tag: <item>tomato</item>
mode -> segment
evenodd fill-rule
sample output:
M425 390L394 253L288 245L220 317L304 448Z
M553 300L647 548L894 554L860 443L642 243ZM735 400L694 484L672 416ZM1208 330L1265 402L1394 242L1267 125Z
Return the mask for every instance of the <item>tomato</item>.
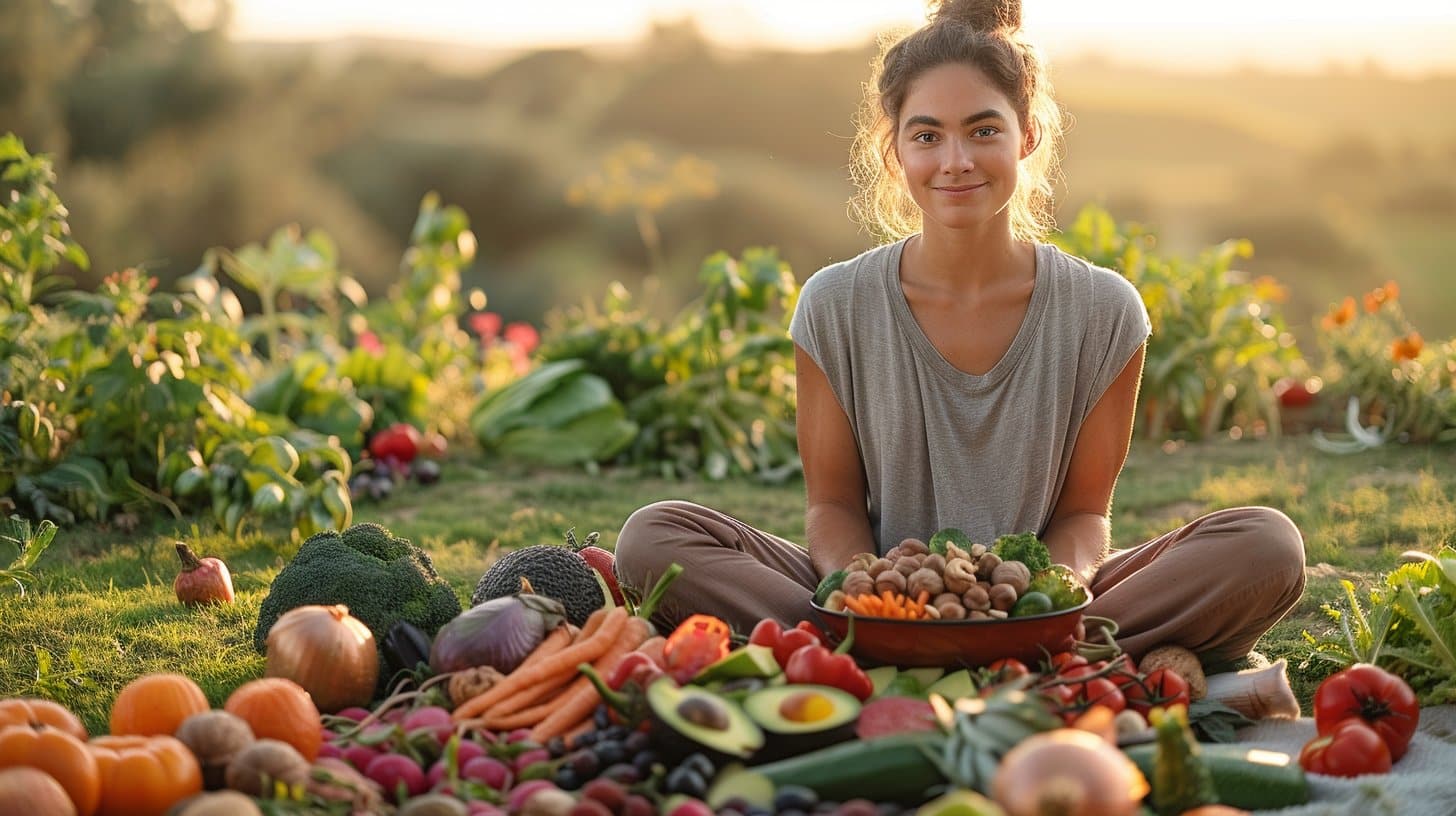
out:
M1050 659L1050 663L1051 673L1062 673L1069 669L1079 666L1086 666L1088 662L1086 658L1074 652L1060 652L1053 655Z
M1094 705L1102 705L1112 710L1114 714L1126 709L1126 701L1125 696L1115 683L1105 677L1099 677L1087 681L1082 687L1079 694L1079 699L1085 703L1085 708Z
M1391 754L1381 736L1357 716L1336 723L1330 730L1306 744L1300 753L1300 764L1307 772L1335 776L1348 777L1389 772L1392 766Z
M1397 761L1405 754L1419 721L1419 704L1411 688L1399 677L1374 665L1361 663L1353 665L1325 679L1314 694L1313 705L1317 731L1321 735L1330 734L1342 720L1357 717L1373 728L1387 746L1392 760Z
M1012 658L1001 658L990 664L989 671L997 683L1029 675L1030 670L1022 661Z
M1155 707L1179 704L1187 706L1190 701L1188 684L1180 675L1169 669L1157 669L1139 680L1134 680L1126 683L1120 687L1126 699L1126 706L1145 715L1150 710Z

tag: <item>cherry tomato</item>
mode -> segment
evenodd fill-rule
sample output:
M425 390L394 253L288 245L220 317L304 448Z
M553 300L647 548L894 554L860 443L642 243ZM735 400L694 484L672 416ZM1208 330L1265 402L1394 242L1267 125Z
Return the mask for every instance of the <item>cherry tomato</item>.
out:
M1127 707L1146 715L1152 708L1177 704L1187 706L1190 701L1188 683L1174 671L1167 669L1157 669L1144 677L1124 684L1121 688L1126 700Z
M1051 656L1050 662L1051 672L1060 674L1068 669L1087 665L1088 662L1086 658L1074 652L1059 652Z
M1126 709L1126 700L1123 693L1116 684L1106 677L1099 677L1087 681L1081 688L1078 696L1085 709L1093 705L1102 705L1112 710L1114 714Z
M1300 763L1306 772L1345 777L1385 773L1392 768L1392 757L1382 737L1362 720L1353 716L1332 726L1329 733L1318 736L1303 747L1300 756Z
M988 668L993 678L993 682L1002 682L1025 676L1030 674L1030 670L1022 661L1012 658L1003 658L992 662Z
M1387 745L1392 761L1399 760L1406 752L1419 721L1419 704L1410 686L1399 677L1372 664L1355 664L1325 679L1314 694L1313 705L1317 731L1322 735L1329 734L1344 719L1358 717L1373 729Z

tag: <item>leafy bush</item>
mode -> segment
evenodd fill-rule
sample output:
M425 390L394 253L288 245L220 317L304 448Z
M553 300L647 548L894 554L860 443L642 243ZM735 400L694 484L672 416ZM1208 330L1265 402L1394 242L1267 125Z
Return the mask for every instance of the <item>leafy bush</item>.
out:
M1392 281L1363 295L1361 310L1352 296L1333 306L1321 321L1319 343L1325 357L1325 394L1348 404L1347 421L1351 438L1329 441L1321 437L1322 446L1331 451L1354 451L1390 440L1421 442L1456 440L1456 340L1428 344L1406 317L1399 300L1399 287Z
M606 381L640 431L619 459L672 477L697 473L714 480L740 474L768 480L786 479L800 470L794 424L795 399L793 345L786 328L799 292L793 275L774 250L752 248L739 260L720 252L706 259L699 272L706 291L669 323L658 321L635 303L625 286L614 282L600 308L590 304L549 315L539 354L544 361L581 360L588 371Z
M1279 432L1279 407L1273 385L1303 358L1278 309L1285 296L1283 288L1267 277L1250 281L1232 268L1236 259L1251 256L1253 246L1246 241L1229 240L1202 252L1195 261L1154 255L1155 237L1136 225L1119 226L1108 212L1091 205L1081 211L1068 229L1053 240L1066 251L1122 273L1138 288L1148 309L1153 329L1146 353L1138 414L1143 435L1156 439L1173 436L1207 438L1223 430Z

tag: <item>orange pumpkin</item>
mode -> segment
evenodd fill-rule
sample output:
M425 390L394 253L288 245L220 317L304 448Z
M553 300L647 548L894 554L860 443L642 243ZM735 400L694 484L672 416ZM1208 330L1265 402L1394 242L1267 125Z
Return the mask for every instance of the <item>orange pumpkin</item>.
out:
M0 768L23 766L33 767L53 777L66 792L80 816L90 816L95 813L100 797L100 781L98 765L88 750L86 743L66 732L47 725L13 725L0 729Z
M76 816L77 811L65 790L54 778L39 770L31 767L20 766L0 770L0 813L21 814L28 816Z
M117 736L136 735L141 736L172 735L183 720L194 714L211 710L205 694L195 682L184 675L168 673L155 673L141 676L125 686L114 700L110 721L110 733Z
M84 726L77 716L64 706L49 700L38 698L12 698L0 700L0 730L9 725L22 725L45 724L66 732L82 741L87 740L89 736Z
M320 713L308 692L295 682L285 678L272 677L250 681L237 688L226 701L223 709L247 721L257 739L274 739L290 744L311 763L316 759L323 740Z
M148 736L131 735L96 737L88 744L98 766L101 783L101 801L98 816L163 816L175 803L202 791L201 768L196 758L182 742L170 736Z

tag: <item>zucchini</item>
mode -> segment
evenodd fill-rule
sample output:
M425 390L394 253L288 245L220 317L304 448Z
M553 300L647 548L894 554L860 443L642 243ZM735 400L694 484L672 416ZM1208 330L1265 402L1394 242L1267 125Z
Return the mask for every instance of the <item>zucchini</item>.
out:
M824 801L845 801L856 798L865 798L872 801L918 804L927 800L931 794L930 789L946 782L932 758L939 756L944 738L940 733L924 731L889 735L872 739L839 744L797 756L754 767L753 771L769 779L776 787L791 784L809 787Z
M1210 773L1221 804L1248 810L1278 809L1307 803L1309 797L1308 782L1296 758L1287 754L1232 744L1199 744L1203 762ZM1139 768L1147 779L1154 780L1157 749L1156 744L1148 743L1125 748L1124 752Z
M830 594L841 588L848 570L840 569L825 575L816 588L813 598L813 602L821 607L825 605Z

